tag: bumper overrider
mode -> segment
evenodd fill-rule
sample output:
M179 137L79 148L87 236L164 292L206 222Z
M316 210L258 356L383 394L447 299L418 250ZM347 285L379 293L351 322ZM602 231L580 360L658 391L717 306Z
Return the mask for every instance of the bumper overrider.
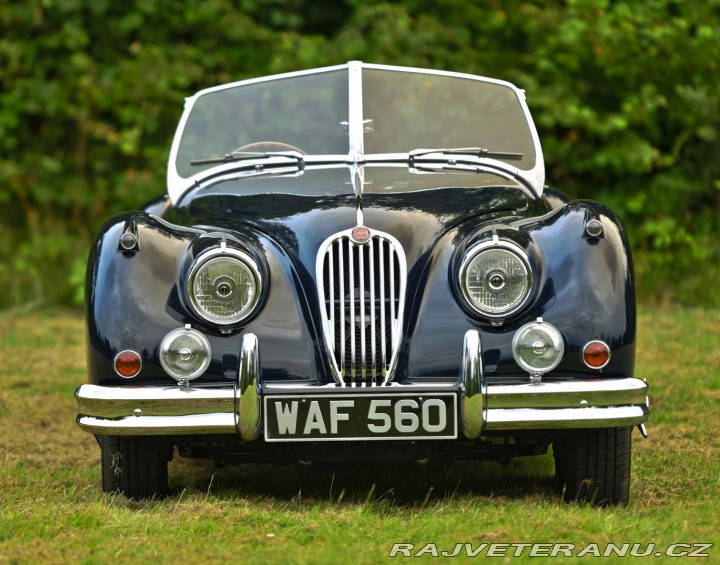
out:
M486 432L616 427L640 425L649 418L648 385L639 378L616 378L519 384L488 384L484 378L479 333L471 329L465 335L463 362L457 382L424 382L420 384L391 384L380 387L341 387L334 385L310 385L260 382L261 371L258 340L254 334L243 335L238 381L232 385L209 387L152 386L134 387L110 387L87 384L79 386L75 394L78 406L77 424L84 430L95 434L137 436L208 434L235 434L245 441L255 441L263 433L263 416L272 408L279 422L294 410L293 402L313 408L314 401L330 401L330 410L341 425L334 420L326 426L318 409L318 420L312 422L312 432L307 437L289 436L286 441L306 441L356 439L451 439L460 435L474 440ZM440 398L447 404L449 417L453 419L438 435L382 434L372 437L343 435L340 429L349 418L349 414L341 410L356 403L360 406L397 395L417 407L422 405L423 399L432 398L437 409ZM277 425L267 425L264 438L269 441L284 441L277 434ZM384 421L377 415L379 424L368 424L369 430L380 429ZM407 423L412 424L411 416L402 416ZM269 407L276 398L278 408Z

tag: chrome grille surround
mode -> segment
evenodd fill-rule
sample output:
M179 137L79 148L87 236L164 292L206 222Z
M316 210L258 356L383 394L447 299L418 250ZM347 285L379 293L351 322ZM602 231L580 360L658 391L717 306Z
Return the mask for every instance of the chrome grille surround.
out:
M392 235L370 229L371 236L367 242L358 242L352 238L353 228L330 236L320 246L316 261L316 277L325 341L334 378L338 383L351 386L370 386L383 385L391 381L397 365L402 332L407 274L406 258L402 246Z

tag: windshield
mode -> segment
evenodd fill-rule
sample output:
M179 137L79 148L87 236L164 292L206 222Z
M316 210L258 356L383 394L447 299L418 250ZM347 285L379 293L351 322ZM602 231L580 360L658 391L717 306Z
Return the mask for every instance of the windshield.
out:
M308 154L346 154L348 150L347 118L348 114L348 70L333 71L253 83L240 86L209 91L197 97L183 130L176 161L177 171L181 177L187 178L213 165L193 166L190 162L224 155L236 151L287 151L295 147Z
M516 91L501 84L436 74L368 69L363 72L363 106L366 129L372 128L372 133L366 133L364 140L366 154L408 152L418 148L448 148L481 147L496 152L509 152L522 153L523 159L511 161L514 166L528 170L535 165L534 143Z
M508 83L469 75L355 63L341 66L234 83L202 91L188 101L172 150L168 177L170 198L186 189L190 178L205 170L221 166L230 171L232 161L252 162L253 154L262 153L266 170L277 164L266 157L295 150L311 166L314 156L334 156L334 162L363 162L364 156L405 155L416 149L439 149L478 148L494 153L487 156L517 170L541 193L544 175L539 143L521 92ZM515 154L515 158L503 158L503 154Z

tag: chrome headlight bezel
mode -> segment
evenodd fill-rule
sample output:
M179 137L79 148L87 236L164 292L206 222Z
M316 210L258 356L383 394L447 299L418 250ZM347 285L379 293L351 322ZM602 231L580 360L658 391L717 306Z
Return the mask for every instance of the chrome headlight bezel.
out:
M189 271L186 290L189 304L194 314L205 322L224 327L236 325L250 317L255 311L262 293L262 275L256 262L247 252L225 246L205 250L194 260ZM254 293L251 299L242 310L231 316L219 316L207 311L198 301L195 290L195 284L198 274L213 261L224 258L237 261L248 273L252 279L254 286Z
M473 312L491 320L500 320L505 319L523 310L531 298L534 285L534 276L530 257L522 247L514 242L504 239L500 239L496 236L491 240L483 241L476 244L466 251L462 259L459 270L459 287L464 301ZM519 260L524 272L525 282L522 297L505 310L491 310L484 308L474 300L469 288L469 270L474 260L480 255L491 250L501 250L510 253Z

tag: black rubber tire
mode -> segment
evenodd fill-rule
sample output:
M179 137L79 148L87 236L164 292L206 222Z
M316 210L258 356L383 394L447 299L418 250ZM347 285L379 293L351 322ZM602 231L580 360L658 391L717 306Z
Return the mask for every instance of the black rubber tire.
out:
M565 500L592 504L596 506L627 505L629 497L631 454L631 427L581 430L559 437L553 444L558 490L562 492Z
M168 494L168 462L172 456L172 449L169 445L146 438L128 438L120 436L101 436L102 469L102 488L104 492L110 493L119 492L131 499L159 498Z

